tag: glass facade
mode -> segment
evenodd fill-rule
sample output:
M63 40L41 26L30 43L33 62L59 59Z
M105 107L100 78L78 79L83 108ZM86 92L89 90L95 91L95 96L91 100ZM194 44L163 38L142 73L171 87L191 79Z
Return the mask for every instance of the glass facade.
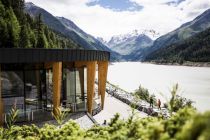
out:
M32 68L32 69L13 71L4 70L2 73L2 95L4 107L4 116L6 121L8 116L10 109L15 105L19 111L18 118L17 122L30 121L38 121L52 119L51 113L53 109L53 77L52 69L48 69L38 68L39 69ZM87 67L76 68L72 67L73 68L67 68L63 67L62 72L62 79L61 102L61 108L68 108L72 112L83 111L87 110L86 104L87 104Z

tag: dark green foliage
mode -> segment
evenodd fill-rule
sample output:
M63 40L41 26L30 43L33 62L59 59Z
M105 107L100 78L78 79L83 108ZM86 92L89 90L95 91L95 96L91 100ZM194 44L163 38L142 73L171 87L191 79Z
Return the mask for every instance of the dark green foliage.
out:
M160 63L177 63L181 64L185 61L200 62L210 62L210 28L208 28L208 29L190 38L178 43L159 49L156 51L151 53L147 56L145 60L148 61L152 61Z
M7 24L1 17L0 19L0 34L1 32L0 39L0 46L4 46L7 42L9 38L9 36L7 28Z
M9 40L7 42L8 44L7 45L11 47L18 47L19 41L20 26L18 21L12 9L13 8L8 8L10 9L6 11L6 17L8 17L6 21L7 23L7 27L9 36Z
M20 45L19 43L20 48L31 48L30 31L29 33L30 30L28 25L23 25L21 29L20 36L21 36L20 41Z
M0 34L1 32L0 41L0 48L82 48L79 46L70 39L69 39L64 36L62 36L58 33L53 31L43 24L42 19L40 14L36 17L34 19L24 12L24 0L1 0L0 3Z
M176 114L172 115L172 116L169 120L165 120L164 123L165 129L167 133L168 136L172 138L174 138L176 134L182 130L182 127L179 126L183 126L186 122L186 120L190 120L192 116L196 113L195 109L191 108L183 108L185 109L180 109Z

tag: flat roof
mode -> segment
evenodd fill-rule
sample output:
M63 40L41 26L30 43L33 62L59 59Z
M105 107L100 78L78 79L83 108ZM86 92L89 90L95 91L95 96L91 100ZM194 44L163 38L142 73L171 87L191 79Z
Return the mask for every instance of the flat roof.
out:
M69 49L52 49L32 48L7 48L0 48L0 62L1 64L20 63L35 63L52 62L56 62L60 61L63 62L82 61L109 61L110 59L110 52L105 51L93 50L85 50L79 49L81 50Z

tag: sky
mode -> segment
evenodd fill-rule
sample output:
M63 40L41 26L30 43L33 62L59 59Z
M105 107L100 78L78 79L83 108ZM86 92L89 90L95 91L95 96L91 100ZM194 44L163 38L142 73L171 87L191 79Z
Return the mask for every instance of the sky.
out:
M134 30L141 32L153 30L157 33L155 36L149 35L154 39L171 31L177 28L184 23L194 19L197 16L206 10L210 8L210 0L24 0L27 2L32 2L36 5L46 10L55 16L61 16L67 18L71 20L83 30L88 33L96 37L101 37L108 41L113 35L125 34Z

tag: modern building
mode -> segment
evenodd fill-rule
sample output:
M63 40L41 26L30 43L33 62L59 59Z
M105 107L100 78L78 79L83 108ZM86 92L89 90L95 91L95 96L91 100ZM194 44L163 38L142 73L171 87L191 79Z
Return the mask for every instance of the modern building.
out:
M94 109L99 108L103 109L104 105L106 84L107 73L110 56L110 52L91 50L83 50L61 49L28 49L0 48L0 74L1 78L0 83L0 124L3 124L7 120L7 116L12 107L15 106L19 111L19 121L22 121L47 118L47 114L51 114L52 110L56 113L55 109L59 107L65 110L70 110L71 112L86 111L92 114ZM98 93L95 89L95 83L98 83ZM96 81L96 76L98 80Z

